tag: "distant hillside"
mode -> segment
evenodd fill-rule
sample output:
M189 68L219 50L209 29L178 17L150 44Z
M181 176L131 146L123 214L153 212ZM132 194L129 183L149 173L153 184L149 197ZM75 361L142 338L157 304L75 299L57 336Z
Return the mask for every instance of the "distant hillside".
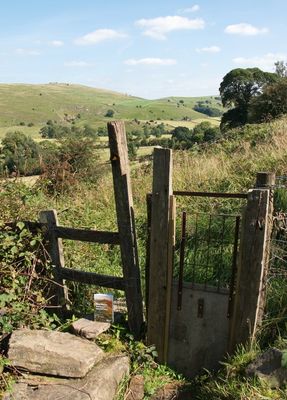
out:
M139 120L184 120L209 119L206 115L192 109L199 102L208 106L222 110L220 99L213 96L192 98L193 97L173 97L156 100L148 100L106 90L102 90L84 86L60 83L51 83L42 85L20 84L0 84L0 134L5 132L7 128L14 128L20 126L22 131L33 133L49 119L62 123L70 123L74 121L79 125L88 123L95 127L104 125L110 118L104 117L109 109L114 112L112 119ZM27 128L28 123L33 127Z

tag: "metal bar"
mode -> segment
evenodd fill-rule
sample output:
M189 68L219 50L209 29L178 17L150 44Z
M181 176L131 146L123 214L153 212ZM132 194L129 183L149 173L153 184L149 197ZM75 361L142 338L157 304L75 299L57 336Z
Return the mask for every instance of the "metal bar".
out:
M239 237L240 223L241 219L239 215L236 218L235 224L235 228L234 241L233 248L232 267L232 271L230 285L229 298L228 307L227 318L231 318L232 316L232 312L234 295L235 283L237 272L237 261L238 247Z
M208 279L208 272L210 257L210 242L211 236L210 238L211 224L211 213L209 216L208 232L207 247L207 261L205 271L205 287L206 287Z
M220 251L220 264L217 271L217 280L218 280L217 285L217 289L219 292L220 284L221 274L222 270L223 256L224 239L225 229L225 221L226 217L223 217L222 224L221 236Z
M230 198L247 199L247 197L248 195L244 193L228 193L208 192L198 192L180 191L174 191L173 194L179 196L201 197L206 197L225 198Z
M192 265L192 283L195 283L195 269L196 261L197 251L198 239L197 235L198 227L198 214L196 214L195 225L194 242L193 262Z
M183 280L184 259L185 254L185 250L186 230L186 214L185 210L182 214L182 229L181 233L180 254L179 268L178 289L178 293L177 310L180 311L182 307L182 300Z

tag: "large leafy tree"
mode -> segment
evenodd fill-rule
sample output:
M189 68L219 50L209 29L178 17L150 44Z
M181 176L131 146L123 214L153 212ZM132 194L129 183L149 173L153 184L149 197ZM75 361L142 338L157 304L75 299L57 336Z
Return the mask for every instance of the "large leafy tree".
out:
M247 68L245 69L240 68L232 70L225 75L220 85L220 93L223 106L230 108L223 116L221 124L221 129L230 128L242 125L248 122L248 110L251 99L260 94L264 85L272 83L279 79L278 75L274 73L265 72L257 68Z
M287 62L285 62L282 60L275 62L275 72L278 76L283 77L281 78L287 77Z
M287 113L287 78L281 78L278 82L265 86L261 95L255 98L251 101L249 115L250 122L262 122L267 121L280 116Z

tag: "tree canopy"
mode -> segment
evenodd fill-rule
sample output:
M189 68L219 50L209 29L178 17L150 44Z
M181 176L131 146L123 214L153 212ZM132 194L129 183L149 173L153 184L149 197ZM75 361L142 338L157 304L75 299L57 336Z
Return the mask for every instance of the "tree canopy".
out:
M235 127L247 123L248 117L248 108L252 98L261 94L264 85L276 82L279 78L277 74L275 73L264 72L258 68L245 68L247 69L238 68L232 70L225 75L219 89L223 106L231 108L231 110L227 111L223 116L221 126L222 129Z
M249 117L250 122L264 122L269 120L280 116L287 113L287 78L281 78L278 82L265 86L261 95L253 99L250 104Z

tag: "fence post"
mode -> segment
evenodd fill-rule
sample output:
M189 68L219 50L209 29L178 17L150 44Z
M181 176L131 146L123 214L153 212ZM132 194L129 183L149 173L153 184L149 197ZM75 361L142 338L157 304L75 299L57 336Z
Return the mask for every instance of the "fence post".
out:
M262 282L262 286L261 295L259 300L258 319L258 326L261 323L263 318L266 300L267 280L268 271L269 267L270 253L272 232L273 226L274 197L273 186L275 185L276 177L275 173L262 172L258 172L256 178L256 188L265 188L269 189L269 198L266 227L266 234L265 259L265 267L263 271Z
M130 169L129 165L127 143L124 124L122 121L117 121L108 123L108 128L110 152L110 156L112 167L114 190L116 206L117 220L120 238L120 244L123 269L123 274L125 282L125 290L128 313L128 321L130 329L136 338L140 338L143 324L143 311L141 287L135 225L133 202L131 185L130 180Z
M146 235L147 233L146 244L146 252L145 273L145 297L146 315L148 319L149 299L149 295L150 273L150 252L151 230L151 221L152 199L152 194L148 193L146 196L147 221L147 230Z
M270 242L272 226L273 202L273 196L270 187L274 184L275 180L274 174L266 173L257 173L256 188L249 191L248 194L247 205L244 213L241 236L238 271L236 279L235 299L230 328L229 343L229 352L233 352L237 344L244 344L249 340L253 342L258 327L261 323L265 304L266 278L268 269Z
M171 208L172 188L172 151L168 149L154 149L153 174L152 202L151 213L151 222L150 263L149 300L147 335L148 344L155 345L158 353L158 360L163 363L167 361L167 347L169 318L172 263L170 261L171 253L170 248Z
M45 211L41 211L39 214L39 220L41 223L46 225L46 236L48 240L48 251L51 261L53 267L53 271L54 279L56 283L55 298L53 301L54 304L63 308L68 309L69 307L68 291L64 281L61 277L60 272L60 268L64 267L64 258L63 251L62 240L56 236L54 228L58 225L58 219L56 210L49 210Z

